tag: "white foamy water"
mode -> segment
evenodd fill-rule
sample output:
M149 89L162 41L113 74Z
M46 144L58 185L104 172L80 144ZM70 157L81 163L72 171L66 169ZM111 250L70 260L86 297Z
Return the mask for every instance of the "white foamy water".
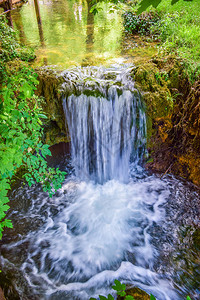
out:
M109 79L105 79L106 75L106 71L100 74L89 69L89 74L82 73L78 70L79 77L83 76L82 82L78 85L77 91L66 97L63 97L63 103L67 124L71 138L72 162L75 168L76 175L79 179L86 180L86 178L90 180L94 180L99 183L103 183L109 180L116 179L122 182L128 182L129 178L129 169L130 159L136 166L140 162L145 151L146 125L146 119L143 106L139 95L127 73L127 70L122 69L113 82ZM75 74L69 72L71 76ZM96 93L96 96L91 95Z
M34 289L38 289L34 282L40 282L40 289L44 289L45 293L44 299L58 299L62 293L67 299L88 299L92 296L109 292L109 285L117 278L132 284L137 282L137 286L158 295L158 299L171 299L168 294L173 295L174 299L179 299L171 287L169 282L151 270L154 258L157 254L155 248L151 246L148 230L154 224L159 224L165 218L165 212L162 206L167 200L169 193L166 185L158 179L152 177L138 182L129 181L128 185L115 180L108 181L103 185L92 182L77 182L71 179L63 187L59 197L53 199L58 207L68 200L72 201L56 215L49 213L45 227L41 228L34 236L30 235L32 247L28 260L23 263L22 268L29 283ZM42 210L42 206L46 204L45 201L41 203L37 209Z

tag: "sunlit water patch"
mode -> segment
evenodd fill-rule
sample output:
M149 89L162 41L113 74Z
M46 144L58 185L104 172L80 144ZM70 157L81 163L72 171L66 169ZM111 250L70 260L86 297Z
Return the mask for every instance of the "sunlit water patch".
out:
M19 32L19 38L21 42L38 48L37 53L37 59L34 65L57 65L62 68L68 68L69 66L86 65L99 65L114 62L123 62L123 58L121 55L121 43L122 29L121 18L117 11L113 10L110 13L109 5L102 4L98 14L94 16L90 11L91 7L90 3L88 7L87 1L79 1L75 0L71 1L64 0L54 1L49 0L39 1L42 22L43 36L42 41L39 35L36 18L33 0L29 0L19 11L13 11L14 26Z

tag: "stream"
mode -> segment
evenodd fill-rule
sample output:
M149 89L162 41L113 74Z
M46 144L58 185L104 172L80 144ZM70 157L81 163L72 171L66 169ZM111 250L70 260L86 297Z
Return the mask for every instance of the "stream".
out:
M147 173L143 166L143 157L148 155L146 149L146 122L145 107L130 75L133 66L116 65L106 69L102 67L75 68L62 72L65 82L62 87L63 103L66 119L66 124L71 137L71 145L62 144L52 147L53 158L49 158L49 165L58 166L68 174L62 188L51 198L37 186L30 188L18 183L11 193L11 209L8 217L13 220L14 230L6 231L2 239L0 261L6 280L11 281L14 289L22 299L77 299L88 300L101 294L113 293L110 289L115 279L125 282L129 286L136 286L152 294L159 300L181 300L189 294L196 300L199 295L199 230L197 230L200 199L198 191L193 185L168 175L162 176ZM10 299L15 299L11 291Z
M144 168L144 161L148 156L146 145L147 123L144 103L130 76L133 66L129 60L125 61L120 52L121 29L115 30L119 20L117 15L107 14L103 10L94 22L92 43L88 36L92 34L88 30L88 17L84 2L68 1L44 1L41 6L42 16L50 10L53 17L44 19L45 46L39 48L38 64L57 64L65 69L62 74L64 81L62 88L63 109L65 113L66 125L72 141L67 144L62 143L51 147L52 157L47 158L49 165L58 167L68 173L61 189L51 198L37 185L30 187L20 181L15 183L10 194L10 207L8 217L13 223L13 230L6 229L0 244L1 254L0 259L1 279L8 300L20 299L25 300L85 300L110 293L116 298L116 294L111 288L116 278L130 287L136 286L155 296L157 300L184 300L189 294L192 300L198 300L200 296L200 242L199 216L200 198L199 189L192 184L168 174L163 175L151 173ZM27 15L33 8L31 1L22 8L20 17L24 24L24 38L28 39L34 30L26 25L29 21ZM68 13L57 13L61 2ZM29 38L28 43L39 43L37 33L32 42ZM86 59L86 65L97 65L84 68Z

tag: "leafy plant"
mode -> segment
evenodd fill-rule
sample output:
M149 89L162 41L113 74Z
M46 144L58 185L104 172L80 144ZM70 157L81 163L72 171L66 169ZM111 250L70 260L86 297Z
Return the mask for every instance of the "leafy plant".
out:
M124 28L126 33L132 33L130 34L137 33L138 33L142 35L150 35L151 33L151 29L152 25L154 25L159 22L160 18L160 17L156 11L151 11L147 13L144 13L140 15L138 15L135 13L131 11L127 11L122 15L123 17L123 22ZM155 36L155 32L154 30L154 34Z
M37 74L29 67L19 61L12 66L13 60L17 54L17 49L18 45L14 39L14 33L1 19L0 28L4 30L0 34L3 38L1 41L1 52L0 61L1 65L0 92L0 238L1 240L3 229L6 227L12 228L12 224L10 220L6 219L6 213L9 208L8 204L9 200L7 195L8 191L11 187L11 180L15 178L16 174L20 170L29 186L37 182L42 184L44 191L48 192L51 197L56 190L61 187L61 184L64 179L65 173L57 169L49 168L45 159L47 155L51 155L48 145L44 145L42 142L43 131L41 126L42 120L47 117L42 113L40 106L40 100L35 94L36 87L38 83L37 78ZM12 44L7 43L7 37ZM7 64L10 60L10 65Z
M138 9L137 13L139 14L143 12L152 5L155 9L163 0L141 0L139 9ZM179 1L180 0L171 0L171 5L173 5ZM186 1L193 1L191 0L183 0Z
M118 295L121 296L125 296L126 294L125 289L126 291L126 285L121 283L119 282L121 281L116 280L114 281L115 285L111 287L115 290L116 290Z

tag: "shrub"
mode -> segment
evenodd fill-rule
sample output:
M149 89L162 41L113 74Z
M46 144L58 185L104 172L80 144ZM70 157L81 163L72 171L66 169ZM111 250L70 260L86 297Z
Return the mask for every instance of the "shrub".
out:
M0 37L1 41L0 48L1 52L0 57L0 132L0 238L1 240L3 228L7 227L12 228L12 222L6 219L6 213L9 208L8 204L9 200L7 195L8 191L11 187L11 180L14 179L19 169L23 169L23 176L30 186L36 182L42 184L44 191L47 191L51 197L56 189L60 188L65 174L58 169L48 168L47 163L45 159L47 155L51 155L48 145L42 144L42 119L47 118L42 112L40 106L40 99L34 93L38 83L37 78L37 74L21 60L29 60L33 55L33 51L24 52L24 49L20 49L18 44L15 39L15 32L8 26L2 17L0 20ZM18 58L17 62L12 60Z
M129 11L128 11L123 14L123 23L125 31L125 33L137 34L136 33L143 35L150 35L152 26L159 23L160 19L160 17L156 11L152 11L144 13L140 14L142 15L137 15L136 13ZM154 34L156 37L156 33L154 30Z

